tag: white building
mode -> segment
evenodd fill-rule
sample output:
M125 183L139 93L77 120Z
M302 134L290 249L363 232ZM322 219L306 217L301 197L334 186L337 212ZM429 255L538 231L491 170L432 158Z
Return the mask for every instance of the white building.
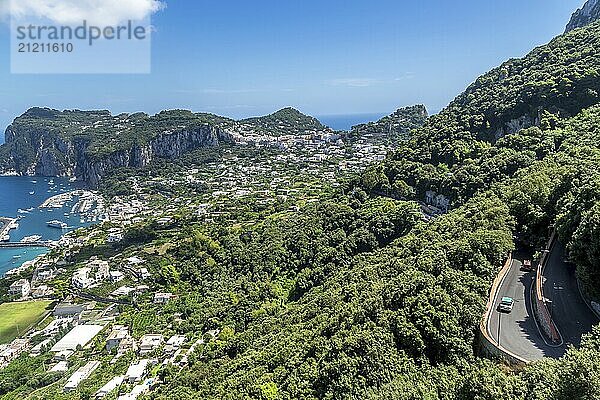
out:
M72 278L72 285L79 289L84 289L89 287L94 284L94 280L90 277L91 269L87 267L78 269L73 275Z
M21 355L25 351L26 351L30 344L28 339L16 339L8 345L0 346L0 366L4 366Z
M175 297L172 293L156 293L154 296L154 303L157 304L165 304Z
M130 335L129 336L129 331L128 327L120 325L115 325L108 338L105 346L107 351L110 352L114 348L118 348L123 340L128 339Z
M11 296L15 296L20 298L24 298L28 296L31 292L31 287L29 281L25 279L20 279L12 284L9 289L9 293Z
M125 278L125 276L123 272L119 271L110 271L110 281L114 283L115 283L119 282Z
M95 276L96 282L101 282L106 280L110 277L110 272L109 263L106 261L96 259L89 262L88 266L91 270L95 271Z
M118 232L111 232L108 234L107 241L109 243L117 243L123 240L123 233L120 231L116 231Z
M71 376L67 382L64 387L64 392L71 392L77 389L77 388L82 381L90 377L93 372L100 366L100 361L90 361L85 365L81 367Z
M117 376L112 379L101 388L97 391L95 395L97 399L100 399L105 397L119 387L120 387L123 382L125 378L125 376Z
M186 337L182 335L174 335L167 341L165 347L164 351L166 355L171 355L181 348L181 347L186 341Z
M139 350L140 354L146 354L151 352L159 348L164 343L164 339L162 335L158 334L146 334L140 339Z
M103 328L103 326L95 325L79 325L74 328L58 342L52 347L51 351L54 353L59 353L65 351L74 351L78 349L78 347L85 347Z
M130 365L125 375L128 383L133 384L139 382L146 376L147 372L147 368L149 363L149 359L143 359L137 363Z
M67 361L60 361L49 370L49 372L53 372L62 373L67 372L69 368L68 363Z

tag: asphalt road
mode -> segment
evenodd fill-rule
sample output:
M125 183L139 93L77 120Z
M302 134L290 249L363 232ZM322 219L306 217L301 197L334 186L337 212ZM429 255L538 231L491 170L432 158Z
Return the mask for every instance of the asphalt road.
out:
M533 317L531 293L535 272L522 271L522 261L526 255L516 254L511 268L499 289L494 308L488 321L488 332L504 348L528 361L538 360L544 357L558 358L565 354L568 344L579 345L583 334L590 332L593 325L598 323L598 319L581 298L576 282L573 268L564 262L565 247L558 243L552 248L545 274L544 295L552 301L550 309L553 314L555 322L564 339L564 344L557 346L548 343L542 336ZM512 297L515 301L512 313L500 313L497 308L503 296Z
M577 284L574 266L565 262L565 248L562 244L557 242L551 252L544 275L545 280L544 285L544 294L551 303L548 306L557 327L562 336L565 343L580 346L582 335L591 332L593 326L600 322L596 316L582 299Z
M538 360L544 357L552 357L557 358L563 355L565 351L565 346L555 347L548 345L540 333L533 316L531 298L531 287L534 283L534 272L522 271L523 255L516 254L511 268L499 289L494 308L488 322L488 332L504 348L528 361ZM515 300L514 308L511 313L499 313L498 308L501 298L507 296Z

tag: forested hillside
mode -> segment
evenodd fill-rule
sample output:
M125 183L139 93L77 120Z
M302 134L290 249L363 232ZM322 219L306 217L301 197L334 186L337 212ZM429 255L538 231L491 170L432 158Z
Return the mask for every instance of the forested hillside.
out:
M411 139L381 166L368 174L367 187L397 197L403 197L414 190L420 199L428 189L443 193L460 205L478 190L487 187L494 182L510 176L517 170L542 157L552 144L547 140L534 152L519 152L521 144L510 138L500 141L502 137L528 127L553 128L556 120L571 117L600 100L600 59L598 51L600 47L600 25L596 23L557 38L547 45L537 48L524 58L511 60L479 78L440 113L430 118L423 128L416 130ZM529 135L539 135L540 131L532 130Z
M593 372L600 354L596 336L591 336L581 350L571 350L564 360L537 362L516 374L477 357L477 328L484 308L490 283L513 244L512 236L518 229L538 238L557 217L565 240L572 238L571 247L594 246L594 242L580 237L599 226L589 222L596 211L600 188L593 189L600 151L597 145L600 107L594 107L550 130L531 129L512 135L511 142L523 144L519 151L530 154L549 140L553 144L544 157L432 223L421 222L412 204L389 199L370 199L357 188L345 197L343 206L329 202L305 209L299 214L280 215L249 230L194 233L186 232L172 259L181 275L179 285L201 285L206 300L197 304L185 298L179 303L195 323L207 328L217 319L228 331L196 361L193 370L175 377L165 377L172 385L157 395L156 399L203 398L320 399L382 398L403 399L570 399L596 392ZM597 287L598 265L588 261L581 275L586 286ZM589 201L586 205L581 198L584 187ZM213 304L207 299L223 299ZM185 237L204 238L184 241Z
M587 293L600 296L600 243L597 238L600 230L600 108L598 104L600 24L576 30L534 51L523 60L512 60L476 81L446 109L432 118L388 160L363 174L360 186L352 186L337 199L343 206L327 203L288 216L269 234L263 230L269 223L234 234L236 246L220 244L231 240L232 231L211 237L226 254L234 248L242 254L253 254L269 269L256 276L254 262L239 256L225 258L246 267L235 272L259 282L277 283L270 296L250 295L252 284L238 290L226 314L235 313L226 334L199 359L190 373L166 378L172 385L155 396L160 399L190 398L331 399L591 399L598 398L599 331L589 336L580 350L571 349L562 360L536 362L517 372L477 357L477 331L490 284L513 245L513 234L532 246L544 240L550 226L555 224L578 266L578 274ZM453 196L455 209L431 222L420 222L410 204L390 198L409 198L432 188ZM239 305L252 297L255 305L242 312ZM389 199L367 193L387 192ZM201 246L196 250L188 248L188 255L204 251ZM315 244L327 240L326 248Z

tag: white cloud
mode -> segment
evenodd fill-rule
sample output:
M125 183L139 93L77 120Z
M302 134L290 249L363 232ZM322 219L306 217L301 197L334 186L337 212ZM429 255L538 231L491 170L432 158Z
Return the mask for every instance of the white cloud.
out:
M55 23L67 25L80 24L85 20L90 24L101 25L116 25L128 20L141 20L162 9L166 6L164 2L159 0L0 0L0 12L4 17L9 16L17 18L46 18Z

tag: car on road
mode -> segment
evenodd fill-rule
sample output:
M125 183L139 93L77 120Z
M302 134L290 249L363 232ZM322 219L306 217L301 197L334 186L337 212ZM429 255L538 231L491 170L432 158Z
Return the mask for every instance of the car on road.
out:
M522 270L527 271L532 271L533 269L531 260L524 260L522 266Z
M513 310L514 304L514 299L510 297L503 297L498 307L499 312L504 312L509 313Z

